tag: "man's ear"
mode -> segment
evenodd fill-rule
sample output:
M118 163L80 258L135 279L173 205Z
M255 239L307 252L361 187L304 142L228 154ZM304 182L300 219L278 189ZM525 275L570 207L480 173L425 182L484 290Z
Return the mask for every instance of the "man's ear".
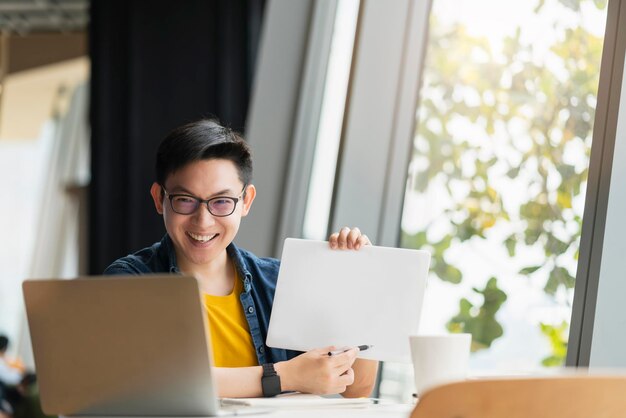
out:
M163 206L164 192L162 186L155 182L154 182L151 187L150 192L154 202L156 210L159 214L163 214Z
M245 195L243 198L243 202L242 217L246 216L249 213L251 205L254 200L256 196L256 189L254 185L251 184L246 187Z

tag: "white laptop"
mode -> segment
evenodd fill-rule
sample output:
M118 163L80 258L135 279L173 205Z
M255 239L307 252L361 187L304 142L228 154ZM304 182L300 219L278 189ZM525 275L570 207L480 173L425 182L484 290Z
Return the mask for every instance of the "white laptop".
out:
M267 342L268 346L304 351L331 345L342 347L362 345L374 345L371 349L360 353L360 357L378 360L411 363L408 335L417 335L431 256L427 251L370 246L363 247L359 250L331 250L327 242L287 238L284 243L282 258L270 321Z
M194 278L179 276L111 276L70 280L26 280L23 287L43 410L49 415L82 416L208 416L222 415L211 372L212 359L198 284Z

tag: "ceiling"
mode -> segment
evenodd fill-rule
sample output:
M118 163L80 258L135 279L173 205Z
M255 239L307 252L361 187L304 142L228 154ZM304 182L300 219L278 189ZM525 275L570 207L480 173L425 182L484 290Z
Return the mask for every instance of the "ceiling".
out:
M33 33L67 32L82 31L86 29L88 23L89 7L89 0L0 0L0 32L22 35Z

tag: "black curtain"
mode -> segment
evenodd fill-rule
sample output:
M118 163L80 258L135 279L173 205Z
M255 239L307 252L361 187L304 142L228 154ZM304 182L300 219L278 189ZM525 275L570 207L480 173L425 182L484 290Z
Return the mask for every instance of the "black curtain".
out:
M89 224L89 274L99 274L115 259L150 245L162 237L164 229L162 220L156 213L148 191L154 179L154 158L158 143L174 127L204 116L215 116L224 124L241 131L245 124L255 58L258 47L264 0L150 0L92 0L90 16L91 98L90 116L92 145L92 177L90 189Z

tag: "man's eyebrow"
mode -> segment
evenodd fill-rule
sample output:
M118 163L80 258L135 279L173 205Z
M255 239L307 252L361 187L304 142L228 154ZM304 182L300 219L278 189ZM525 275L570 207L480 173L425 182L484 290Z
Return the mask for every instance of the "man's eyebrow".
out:
M183 186L176 186L171 189L170 193L180 193L187 194L193 196L197 196ZM218 196L228 196L229 194L233 194L232 190L230 189L224 189L210 195L210 198Z
M218 192L211 195L211 197L218 196L227 196L230 194L234 194L231 189L223 189L225 190L218 191Z
M174 186L174 187L168 190L168 192L173 193L182 193L192 195L194 194L183 186Z

